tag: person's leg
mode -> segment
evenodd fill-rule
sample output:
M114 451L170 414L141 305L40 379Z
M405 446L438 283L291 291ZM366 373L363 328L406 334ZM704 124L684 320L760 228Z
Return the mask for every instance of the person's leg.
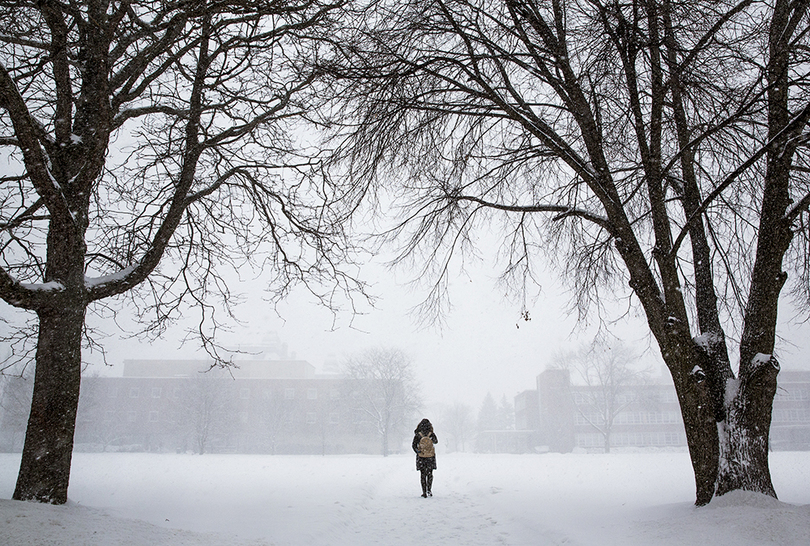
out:
M420 473L420 481L422 489L422 497L426 497L428 488L427 482L427 478L428 474L426 470L422 470Z
M427 494L428 496L432 496L432 492L433 474L432 470L427 471Z

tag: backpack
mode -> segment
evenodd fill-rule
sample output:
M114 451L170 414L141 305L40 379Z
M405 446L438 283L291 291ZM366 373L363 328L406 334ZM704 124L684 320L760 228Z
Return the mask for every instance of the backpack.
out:
M435 455L435 449L430 434L425 435L420 432L421 438L418 445L419 449L418 455L425 458L434 457Z

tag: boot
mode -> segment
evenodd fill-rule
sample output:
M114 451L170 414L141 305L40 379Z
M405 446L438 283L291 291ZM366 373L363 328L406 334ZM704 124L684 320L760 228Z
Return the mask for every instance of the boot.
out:
M427 477L427 495L432 497L432 488L433 476L431 472Z
M420 476L420 482L422 490L422 493L421 497L426 498L427 496L427 492L428 488L427 483L427 477L426 473L422 472Z

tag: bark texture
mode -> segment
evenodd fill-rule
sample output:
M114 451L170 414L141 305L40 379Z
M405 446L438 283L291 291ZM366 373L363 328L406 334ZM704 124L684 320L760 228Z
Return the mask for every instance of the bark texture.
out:
M749 373L737 380L729 380L727 395L727 412L726 419L718 423L719 446L721 451L716 489L715 494L719 496L738 489L763 493L776 498L776 493L772 483L768 464L769 434L773 400L776 392L777 376L779 365L775 358L762 356Z
M80 304L71 308L60 308L46 309L39 312L39 329L33 397L17 484L12 498L16 500L33 500L55 504L64 504L67 499L76 415L80 390L81 370L81 335L84 324L84 308Z

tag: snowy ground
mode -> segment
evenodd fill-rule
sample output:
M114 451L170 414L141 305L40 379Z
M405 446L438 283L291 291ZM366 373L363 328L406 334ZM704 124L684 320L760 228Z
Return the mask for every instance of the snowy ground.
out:
M4 546L92 546L96 545L235 546L444 545L696 545L810 545L810 453L775 452L770 457L773 480L781 501L758 495L731 494L702 509L693 508L694 485L688 458L685 452L660 453L504 455L440 454L432 498L422 500L412 456L373 457L361 456L295 457L285 456L130 454L75 454L68 506L51 506L11 501L20 455L0 454L0 543Z

